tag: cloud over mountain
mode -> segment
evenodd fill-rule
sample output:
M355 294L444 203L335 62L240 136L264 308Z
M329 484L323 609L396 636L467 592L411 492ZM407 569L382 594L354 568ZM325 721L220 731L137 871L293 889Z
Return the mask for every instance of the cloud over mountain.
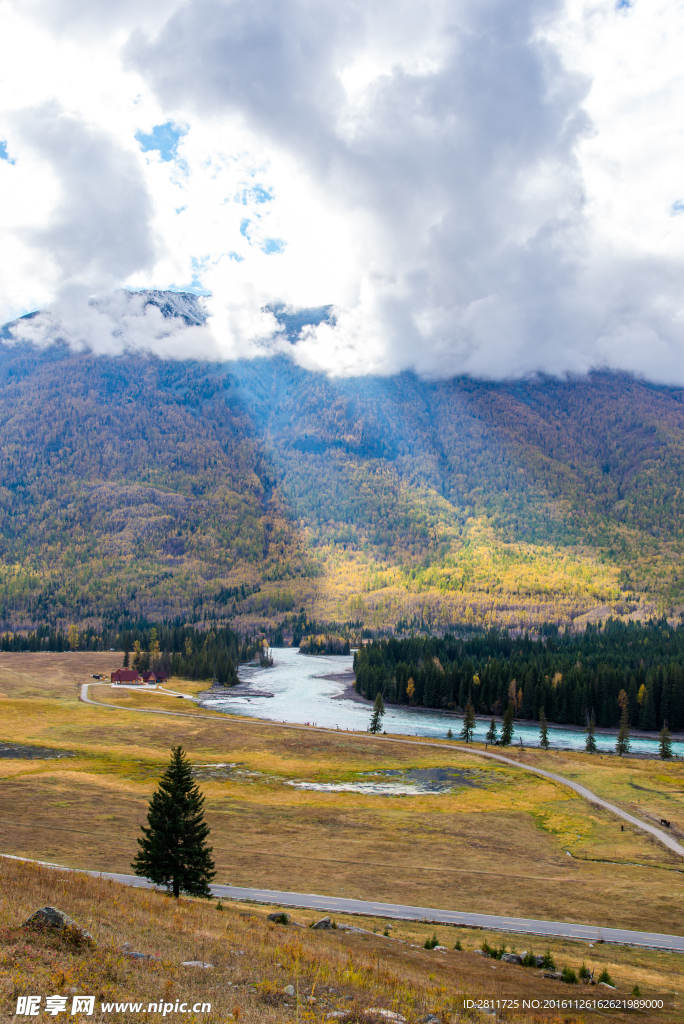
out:
M190 0L148 11L142 24L130 4L112 4L102 18L118 29L116 46L85 33L77 42L84 75L98 52L109 62L80 111L67 84L56 83L62 109L36 103L15 109L7 122L8 153L39 149L30 128L48 109L86 159L69 164L52 131L41 151L46 171L65 183L45 229L23 227L22 242L63 267L62 277L46 274L35 299L59 305L63 334L84 308L113 310L111 301L88 302L119 286L193 289L208 292L209 326L174 338L172 353L230 356L287 349L304 365L343 374L390 373L409 367L434 377L463 372L488 377L584 371L599 366L627 369L661 381L684 381L684 323L680 290L684 217L678 216L681 143L671 126L678 88L677 41L684 34L682 15L666 0L649 8L595 8L589 2L550 0L444 0L310 5L302 0ZM333 304L334 316L304 329L294 347L284 338L266 307L323 306ZM146 306L135 329L104 325L104 336L164 352L164 341ZM60 46L59 19L35 2L26 18ZM177 141L164 154L151 140L168 136ZM60 23L73 21L75 5L64 1ZM88 125L89 143L77 142L77 124ZM8 180L20 172L17 160L0 171ZM660 47L658 73L646 57ZM147 139L144 155L134 139Z

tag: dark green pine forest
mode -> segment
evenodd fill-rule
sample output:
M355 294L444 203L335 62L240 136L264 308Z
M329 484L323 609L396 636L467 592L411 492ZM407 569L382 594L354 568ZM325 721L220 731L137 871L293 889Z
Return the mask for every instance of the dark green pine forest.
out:
M601 629L590 625L579 636L562 636L551 626L537 638L507 636L495 631L476 636L377 640L359 649L354 658L357 691L372 700L381 692L385 700L408 705L463 710L470 700L479 715L503 715L511 705L517 718L538 720L543 708L549 721L585 726L592 716L598 726L609 728L619 725L623 701L627 703L629 725L644 730L659 730L666 722L674 730L684 729L684 626L672 627L665 621L642 624L611 620Z

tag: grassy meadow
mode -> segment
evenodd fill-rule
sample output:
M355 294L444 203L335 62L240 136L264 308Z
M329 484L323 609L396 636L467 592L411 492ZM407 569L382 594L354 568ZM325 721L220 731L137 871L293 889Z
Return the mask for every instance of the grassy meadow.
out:
M670 832L680 843L684 843L684 766L677 760L619 758L614 756L589 756L579 751L546 751L526 749L522 752L512 746L504 755L521 762L555 772L589 788L598 795L650 823L659 825L662 818L670 821ZM616 853L621 849L622 835L616 849Z
M181 742L198 768L219 882L400 903L680 933L684 907L682 861L634 827L624 826L558 784L479 757L459 743L434 744L278 725L212 713L169 695L110 689L90 677L119 666L120 654L4 654L0 655L0 742L31 749L2 751L0 759L0 852L76 867L128 873L148 801L173 745ZM682 765L555 752L527 752L513 755L584 781L601 794L643 814L679 819L684 778ZM495 967L482 958L410 952L382 937L334 936L335 962L346 963L348 944L403 978L406 957L419 973L437 962L436 982L427 982L419 1001L450 999L456 984L484 985ZM333 783L374 778L366 773L439 768L462 771L463 784L448 793L401 797L298 789L292 782ZM621 985L659 988L684 969L684 960L673 955L602 946ZM186 900L182 905L195 923L186 935L205 935L210 962L216 956L213 911ZM161 896L117 890L117 907L163 907L171 936L175 911ZM476 930L437 928L440 939L452 947L460 933L470 950L492 935ZM245 990L244 1020L283 1019L263 1005ZM568 943L559 953L575 968L592 953L584 943ZM428 927L396 922L391 935L413 941ZM548 942L519 936L502 940L506 945L543 951ZM497 964L497 984L507 977L537 976L536 972ZM253 910L260 923L254 933L255 950L271 936L260 910ZM79 700L80 684L89 681L91 697L116 707L89 706ZM111 910L120 930L143 912ZM183 712L183 717L125 712L135 708ZM191 692L202 685L170 680L169 689ZM328 939L298 932L296 942L318 944ZM253 935L237 912L229 911L237 929ZM15 927L22 915L5 910L7 927ZM21 869L7 860L0 865L3 876ZM437 992L448 974L453 989ZM61 906L59 894L44 900Z

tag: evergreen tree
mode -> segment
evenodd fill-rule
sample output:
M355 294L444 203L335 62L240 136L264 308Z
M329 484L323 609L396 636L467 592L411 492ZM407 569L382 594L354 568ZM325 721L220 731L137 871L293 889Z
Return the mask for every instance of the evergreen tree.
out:
M486 737L487 742L492 744L496 743L497 737L497 728L496 723L494 718L492 718Z
M126 646L124 654L123 665L123 669L129 668L130 658L130 652L128 646Z
M657 727L654 693L652 689L647 690L646 699L644 707L644 724L643 728L648 731L655 731Z
M673 757L672 748L672 738L666 721L664 724L659 736L660 744L659 742L660 755L662 759L669 759Z
M166 886L177 899L181 891L197 896L210 897L209 883L215 874L213 861L210 856L212 849L205 844L210 831L203 818L204 798L192 780L191 766L182 747L173 748L170 762L160 781L158 788L150 800L147 819L149 827L141 826L143 838L137 840L140 850L132 864L136 874L149 879L156 884Z
M620 757L629 751L630 747L629 737L628 710L628 706L626 702L623 706L620 721L620 726L616 744L616 751Z
M468 699L464 714L463 725L460 736L461 739L471 743L476 723L475 711L471 699Z
M513 724L514 710L512 702L508 707L504 715L501 738L501 746L507 746L511 744L514 728Z
M633 726L637 724L638 720L638 714L639 706L637 698L637 692L636 681L632 675L628 690L628 707L629 723Z
M585 745L586 751L592 754L596 752L597 748L595 737L595 724L593 712L592 713L590 719L585 730L587 737ZM629 716L629 709L627 704L627 713Z
M548 750L550 745L548 735L548 727L544 708L542 707L540 710L540 747L545 750Z
M374 734L379 733L382 727L381 722L385 712L385 708L382 693L378 692L375 699L369 727L369 731Z

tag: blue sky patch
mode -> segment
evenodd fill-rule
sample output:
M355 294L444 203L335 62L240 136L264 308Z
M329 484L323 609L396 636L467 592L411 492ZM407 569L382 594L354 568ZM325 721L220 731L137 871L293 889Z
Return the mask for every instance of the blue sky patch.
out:
M286 246L286 242L281 239L267 239L261 247L263 252L267 254L278 254L283 252Z
M246 218L241 221L240 229L240 233L243 237L248 238L247 230L250 223L249 219Z
M249 202L254 202L260 204L272 201L274 197L272 192L265 188L259 184L257 184L248 189L244 189L235 196L235 201L245 205Z
M0 159L4 160L10 163L14 163L14 161L10 160L7 149L7 145L5 141L0 140Z
M177 147L180 138L188 131L179 127L170 121L164 124L154 126L151 133L147 134L137 131L135 137L143 152L158 151L164 161L175 160Z
M616 9L618 10L631 8L633 5L631 0L616 0Z
M273 200L273 193L263 188L261 185L257 184L250 190L251 197L258 203L265 203Z
M207 295L211 294L204 286L201 279L202 274L206 268L210 261L208 256L201 259L194 257L191 258L191 264L193 272L190 286L182 290L190 291L198 295Z
M242 192L235 199L245 207L249 203L270 203L273 198L273 194L266 188L262 185L254 185L250 188L244 188Z
M677 200L671 205L670 213L673 217L684 213L684 202L681 200Z

